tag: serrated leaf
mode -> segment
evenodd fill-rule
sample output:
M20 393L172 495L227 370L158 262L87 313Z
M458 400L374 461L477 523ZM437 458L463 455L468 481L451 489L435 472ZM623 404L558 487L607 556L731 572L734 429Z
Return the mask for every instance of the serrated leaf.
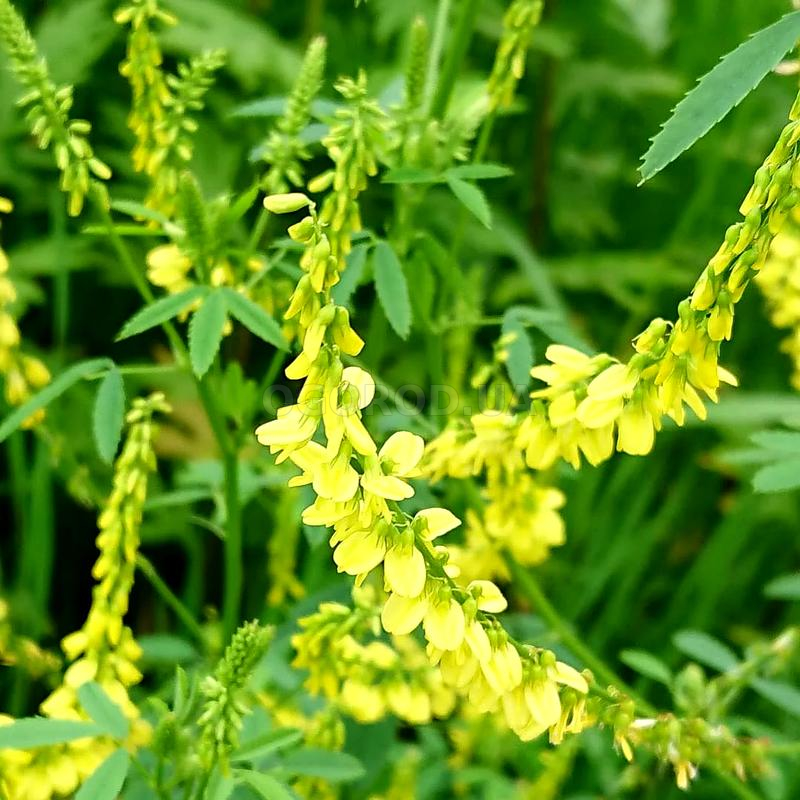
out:
M800 599L800 573L793 573L778 577L769 582L764 588L764 594L770 598L791 600Z
M796 717L800 717L800 691L792 685L779 681L761 678L755 678L750 683L751 687L761 696L788 713Z
M235 290L225 287L221 291L228 312L256 336L282 350L288 350L288 345L277 322L262 308Z
M280 764L281 770L286 772L293 776L303 776L320 778L333 782L340 782L356 780L362 777L365 773L364 767L358 759L347 753L325 750L317 748L303 748L290 753Z
M121 437L124 422L125 400L125 390L123 378L118 369L112 367L101 382L96 395L93 411L93 430L95 441L99 455L107 463L111 463L116 453Z
M60 720L36 717L17 719L9 725L0 726L0 749L28 749L60 744L80 739L101 735L105 732L96 724L87 722L68 720Z
M509 176L513 174L513 170L505 166L499 164L487 163L481 164L480 163L458 165L450 168L445 171L445 176L450 177L471 180L494 179Z
M751 440L757 445L766 449L778 452L792 454L800 458L800 432L790 431L762 431L752 435Z
M128 320L117 335L116 341L120 341L148 330L173 318L185 310L198 299L206 295L207 289L202 286L194 286L182 292L161 298L141 309Z
M118 797L126 778L130 764L130 755L123 749L118 749L108 756L86 780L75 795L75 800L114 800Z
M191 364L194 372L198 378L202 378L208 370L213 362L221 345L224 329L227 319L227 306L226 297L222 291L214 291L207 295L202 304L192 316L189 326L189 352Z
M491 211L487 200L482 190L475 185L459 178L453 177L447 177L447 183L456 198L484 225L488 228L491 228Z
M705 632L693 630L683 630L676 633L672 639L676 648L697 662L711 667L721 672L726 672L740 663L734 652L726 645Z
M633 649L622 650L619 657L620 661L632 669L639 674L668 686L672 683L673 676L671 671L662 661L652 654L645 651Z
M303 737L302 731L294 729L277 729L255 738L242 742L235 752L231 756L231 761L250 761L277 752L301 741Z
M93 681L82 684L77 691L79 701L91 719L107 733L117 739L122 739L127 736L129 729L129 723L122 711L108 696L99 684Z
M41 390L7 416L0 425L0 443L4 440L22 425L29 416L46 406L80 380L90 375L114 366L112 361L107 358L99 358L80 362L67 369Z
M683 98L661 130L654 138L651 146L645 155L640 170L643 183L674 160L703 136L745 98L794 46L800 36L800 12L793 12L753 36L723 58L710 72L700 79L697 86Z
M379 301L391 326L400 337L404 339L409 335L411 323L411 309L407 282L398 258L390 244L384 241L380 241L376 244L373 256L374 280Z
M788 491L800 487L800 458L793 458L768 465L758 470L753 478L752 484L755 491L761 493Z
M237 770L236 775L239 780L246 783L251 788L261 797L265 800L295 800L295 796L288 786L269 774L256 772L251 770Z
M353 247L351 251L346 258L346 265L339 282L332 288L332 295L334 302L338 305L347 306L362 277L370 247L370 243L362 243Z
M507 354L506 365L508 374L515 391L524 391L530 383L530 371L533 366L535 356L532 342L519 314L515 313L515 308L506 310L502 320L501 331L504 337L513 335L514 339L503 346Z
M401 166L390 170L383 175L381 181L388 184L405 184L434 183L440 180L440 176L434 171L429 169L410 166Z

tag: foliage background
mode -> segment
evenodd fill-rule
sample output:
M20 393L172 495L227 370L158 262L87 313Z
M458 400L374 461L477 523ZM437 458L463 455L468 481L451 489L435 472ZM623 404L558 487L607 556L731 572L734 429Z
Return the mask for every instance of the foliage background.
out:
M720 56L788 10L786 0L693 0L549 0L513 110L498 121L487 159L513 167L512 178L484 183L496 221L492 234L467 221L458 267L465 292L454 319L498 315L510 304L539 304L536 286L542 272L552 282L576 329L597 348L624 354L633 335L653 316L670 314L718 243L783 121L794 91L794 79L771 75L745 103L677 162L642 188L636 188L639 157L674 103ZM796 494L754 494L741 453L753 431L800 417L800 403L788 386L790 365L753 289L737 311L737 333L722 358L743 386L711 411L711 424L664 431L648 458L620 456L596 469L562 470L568 540L538 572L549 597L588 642L614 663L623 648L647 649L675 668L685 661L670 639L678 629L701 629L739 646L797 620L796 605L764 597L764 585L798 566ZM285 94L310 34L324 33L330 45L323 97L333 99L332 79L365 66L376 94L391 99L413 16L436 14L432 0L372 0L356 9L349 0L297 2L169 0L181 23L161 38L170 61L218 45L230 56L203 112L192 167L208 195L249 184L254 172L248 160L269 129L269 118L236 114L247 101ZM0 578L19 630L51 645L81 622L90 598L95 502L105 494L110 473L94 453L90 427L92 387L76 388L49 410L55 439L47 445L15 433L2 454ZM139 304L109 248L66 217L47 155L35 151L13 104L17 91L7 70L0 71L0 191L15 202L16 212L2 230L26 313L24 337L38 346L54 373L79 357L108 354L109 341ZM191 492L192 506L151 507L143 528L144 551L199 618L220 602L220 543L212 531L221 504L219 467L191 385L170 386L178 420L162 438L161 490ZM19 2L58 81L77 83L76 113L93 121L95 149L117 176L119 196L140 196L140 179L129 170L128 87L117 71L125 43L106 0ZM253 453L245 521L246 613L262 616L267 587L265 533L297 516L301 500L282 501L264 455ZM355 324L368 333L364 361L391 385L427 385L431 378L418 331L404 344L375 318L373 289L359 289ZM309 531L303 541L299 570L308 595L297 603L265 612L281 625L271 662L279 681L297 680L286 668L291 620L344 589L332 570L328 547ZM584 738L562 797L622 796L620 759L591 731ZM504 776L537 773L539 743L524 748L505 739L484 753L490 778L476 777L473 797L503 797ZM475 96L492 61L503 5L486 0L455 98L459 104ZM381 780L395 744L415 737L388 724L350 731L349 745L370 767L364 786ZM448 374L471 370L489 355L497 329L464 326L441 338ZM180 633L155 595L141 582L133 594L132 627L140 634ZM445 741L434 727L419 739L429 758L420 774L420 797L448 797L447 767L433 757ZM17 714L34 711L44 689L1 671L2 705ZM797 738L800 726L792 715L749 695L741 711ZM774 799L798 796L800 775L789 760L759 788ZM113 345L118 362L163 357L153 336ZM252 377L264 374L268 360L256 345L234 340L226 344ZM429 204L432 228L446 233L456 215L452 199L442 194ZM364 204L366 225L379 224L390 200L389 189L376 184ZM548 644L547 627L521 603L516 628ZM652 779L649 797L668 797L674 791L668 777ZM696 796L721 797L719 785L700 780ZM176 639L153 639L151 653L169 643L168 661L176 656ZM661 686L644 684L654 702L669 703ZM533 331L535 350L541 359L548 339Z

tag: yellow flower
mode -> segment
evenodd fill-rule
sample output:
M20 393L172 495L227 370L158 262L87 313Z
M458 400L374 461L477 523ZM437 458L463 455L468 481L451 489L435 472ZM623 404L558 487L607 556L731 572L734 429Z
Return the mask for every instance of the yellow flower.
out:
M366 459L364 475L360 478L364 490L385 499L399 501L410 498L414 493L413 489L403 478L416 476L420 474L417 468L424 452L424 440L417 435L403 431L392 434L379 451L377 456Z

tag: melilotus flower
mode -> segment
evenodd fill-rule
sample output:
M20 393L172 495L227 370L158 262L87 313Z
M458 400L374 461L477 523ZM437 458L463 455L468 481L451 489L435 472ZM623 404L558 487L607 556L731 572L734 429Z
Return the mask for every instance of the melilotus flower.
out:
M487 89L489 100L489 109L506 108L511 105L517 84L524 74L526 58L532 32L540 20L544 4L543 0L513 0L505 14L502 31Z
M21 335L15 318L11 310L17 296L15 287L9 276L9 263L7 255L0 245L0 372L4 380L4 396L9 405L20 405L28 399L32 393L46 385L50 379L50 372L40 359L21 352ZM24 427L30 427L43 419L45 411L40 409L32 415L23 423ZM0 196L0 213L6 213L12 210L11 202Z
M139 541L139 532L149 473L156 467L152 441L156 431L153 415L170 410L160 392L146 399L136 399L127 417L128 431L125 443L115 465L112 491L98 518L99 533L97 543L100 554L91 572L96 580L91 607L83 627L63 638L62 647L70 663L60 684L40 705L42 713L50 718L73 720L85 718L77 696L77 689L87 681L96 681L132 722L128 745L135 748L149 738L149 726L141 720L139 710L129 698L127 689L141 680L141 674L135 665L142 651L124 621L133 580ZM10 800L47 800L54 795L70 795L116 746L111 740L102 738L78 740L67 745L39 748L27 752L0 750L0 775L5 783L0 783Z
M0 0L0 37L10 58L12 71L27 92L16 102L27 109L26 117L33 136L41 149L52 148L56 164L61 173L60 187L68 196L68 213L74 217L80 213L92 179L107 180L111 175L109 167L95 157L88 138L92 126L86 120L70 119L69 115L73 102L73 87L67 85L58 87L51 80L45 59L39 53L35 42L21 17L9 0Z
M793 369L790 382L794 388L800 390L800 233L795 224L787 223L783 230L775 237L770 248L769 255L755 280L765 297L771 322L777 327L789 331L789 335L782 341L781 348L790 357Z
M286 316L299 318L303 350L286 370L288 378L305 380L295 404L280 410L276 419L260 426L255 434L281 460L289 459L301 470L292 485L311 485L318 497L302 514L305 524L329 526L336 568L356 577L357 586L381 564L388 597L380 616L385 631L402 636L422 625L431 664L438 667L445 686L466 696L485 711L502 709L509 726L525 740L547 731L555 739L584 726L582 697L589 691L586 679L574 669L557 661L552 653L513 642L495 617L507 604L499 589L490 581L476 580L464 585L457 583L448 564L448 552L437 541L461 523L451 512L442 508L423 509L413 516L405 513L398 503L415 494L410 479L417 475L425 443L413 433L399 431L378 447L363 424L361 413L374 396L374 381L364 369L343 366L342 354L357 355L364 343L351 328L346 310L331 303L329 290L339 279L340 260L333 254L325 231L311 204L309 215L289 230L291 236L307 245L300 264L306 274L299 281ZM367 693L375 701L375 687L358 684L348 692ZM282 198L268 198L267 207L286 207Z
M455 696L452 690L444 686L440 672L431 666L423 650L411 636L394 636L389 644L375 638L380 628L380 607L377 602L377 592L369 585L353 591L354 609L338 603L323 603L316 613L299 621L301 632L292 637L292 642L297 654L292 665L309 670L306 686L312 693L322 694L353 718L364 723L375 722L390 713L412 724L426 724L434 717L444 718L450 714L455 704Z

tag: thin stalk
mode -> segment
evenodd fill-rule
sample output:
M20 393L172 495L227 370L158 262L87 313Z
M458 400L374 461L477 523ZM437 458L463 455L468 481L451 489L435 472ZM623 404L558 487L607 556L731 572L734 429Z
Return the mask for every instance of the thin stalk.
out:
M184 625L192 634L201 645L206 646L206 635L201 626L183 603L160 576L151 562L141 553L136 555L136 566L147 579L165 603L169 606Z
M451 0L439 0L432 39L425 85L425 99L426 107L430 107L439 77L439 71L450 12Z
M459 8L459 14L455 22L453 35L448 53L443 66L431 107L431 115L438 118L443 117L472 37L476 15L480 0L461 0Z

